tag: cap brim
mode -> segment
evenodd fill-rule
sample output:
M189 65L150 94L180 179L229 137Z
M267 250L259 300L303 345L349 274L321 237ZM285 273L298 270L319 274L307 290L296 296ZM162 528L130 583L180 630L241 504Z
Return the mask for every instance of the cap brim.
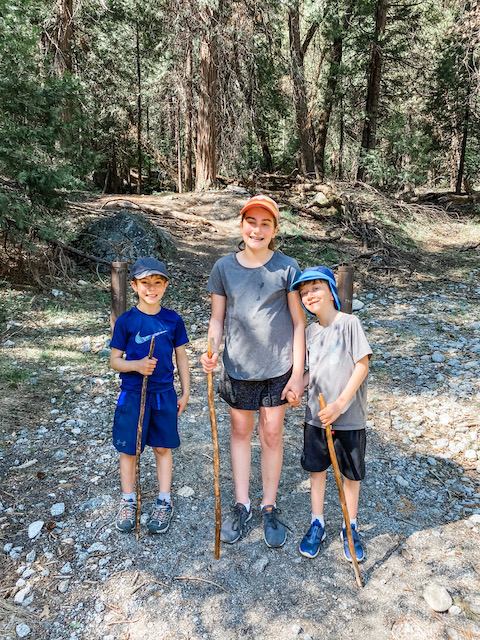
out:
M268 211L275 219L278 223L278 212L276 208L272 205L270 203L258 201L259 202L251 202L247 203L241 211L240 214L242 216L249 210L255 207L259 207L264 209Z
M151 275L159 275L163 277L167 280L168 280L168 276L164 273L161 272L157 270L147 270L141 272L137 274L132 274L131 278L140 279L147 277Z

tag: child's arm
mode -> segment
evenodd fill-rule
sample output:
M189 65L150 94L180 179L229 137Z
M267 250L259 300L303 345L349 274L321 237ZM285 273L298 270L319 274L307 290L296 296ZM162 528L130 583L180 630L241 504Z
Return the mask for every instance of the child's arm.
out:
M209 358L207 353L203 353L200 359L202 365L205 373L209 373L213 371L217 365L219 354L218 352L220 345L223 333L226 310L226 297L212 293L211 296L211 315L208 332L208 339L214 338L213 339L215 346L214 352L211 358Z
M122 373L133 372L137 372L142 375L150 375L154 372L157 362L157 358L150 358L147 356L140 360L127 360L123 358L124 351L113 348L111 349L110 366L114 369Z
M185 409L189 398L190 390L190 379L188 358L185 345L180 346L175 348L175 357L182 393L177 399L178 415L181 415Z
M341 414L344 408L353 397L368 373L369 367L369 356L367 355L356 362L353 372L347 384L341 393L335 401L326 405L325 409L321 410L318 415L323 425L332 424Z
M292 317L294 333L293 336L293 364L291 376L281 395L282 399L286 398L288 392L293 392L297 400L302 397L304 389L303 382L303 377L305 362L305 327L306 325L305 316L297 291L288 292L287 301L290 313Z
M292 391L288 391L286 395L286 399L291 407L294 408L298 407L301 403L301 399L296 396ZM309 372L310 371L306 370L303 375L303 384L304 390L308 386L309 382Z

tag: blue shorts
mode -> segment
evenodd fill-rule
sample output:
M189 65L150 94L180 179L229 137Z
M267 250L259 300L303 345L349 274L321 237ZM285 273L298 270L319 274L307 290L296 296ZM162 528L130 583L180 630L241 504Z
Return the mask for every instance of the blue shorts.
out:
M160 393L151 393L147 392L142 432L142 441L141 452L147 444L152 447L175 448L180 445L177 423L177 397L175 389ZM121 391L114 416L113 431L113 444L118 451L130 455L136 455L136 444L141 395L140 393Z

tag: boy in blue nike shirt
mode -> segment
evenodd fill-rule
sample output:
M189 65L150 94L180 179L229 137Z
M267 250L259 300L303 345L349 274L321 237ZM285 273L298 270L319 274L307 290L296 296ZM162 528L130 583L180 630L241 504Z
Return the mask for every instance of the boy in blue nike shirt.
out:
M160 303L169 282L165 265L155 258L143 258L136 261L131 270L131 285L139 299L137 306L121 315L116 322L111 343L110 366L120 372L122 382L113 425L113 444L120 453L120 480L123 494L116 522L117 529L126 533L134 530L136 519L135 468L136 441L143 376L148 376L145 410L142 434L142 452L146 444L151 446L155 454L159 493L147 526L150 533L164 533L168 530L173 512L170 492L172 473L172 449L178 447L180 443L176 419L185 409L189 396L189 366L185 346L188 340L183 320L175 311L164 308ZM177 397L174 386L173 352L175 357L181 388L181 395ZM153 358L148 357L152 337L156 337Z

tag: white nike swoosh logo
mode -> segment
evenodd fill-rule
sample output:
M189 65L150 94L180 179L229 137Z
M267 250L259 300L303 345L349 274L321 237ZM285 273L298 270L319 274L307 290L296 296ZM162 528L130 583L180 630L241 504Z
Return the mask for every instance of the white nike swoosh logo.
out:
M138 331L135 337L135 341L137 344L141 344L146 342L159 335L167 333L167 330L163 330L147 336L141 336L139 332Z

